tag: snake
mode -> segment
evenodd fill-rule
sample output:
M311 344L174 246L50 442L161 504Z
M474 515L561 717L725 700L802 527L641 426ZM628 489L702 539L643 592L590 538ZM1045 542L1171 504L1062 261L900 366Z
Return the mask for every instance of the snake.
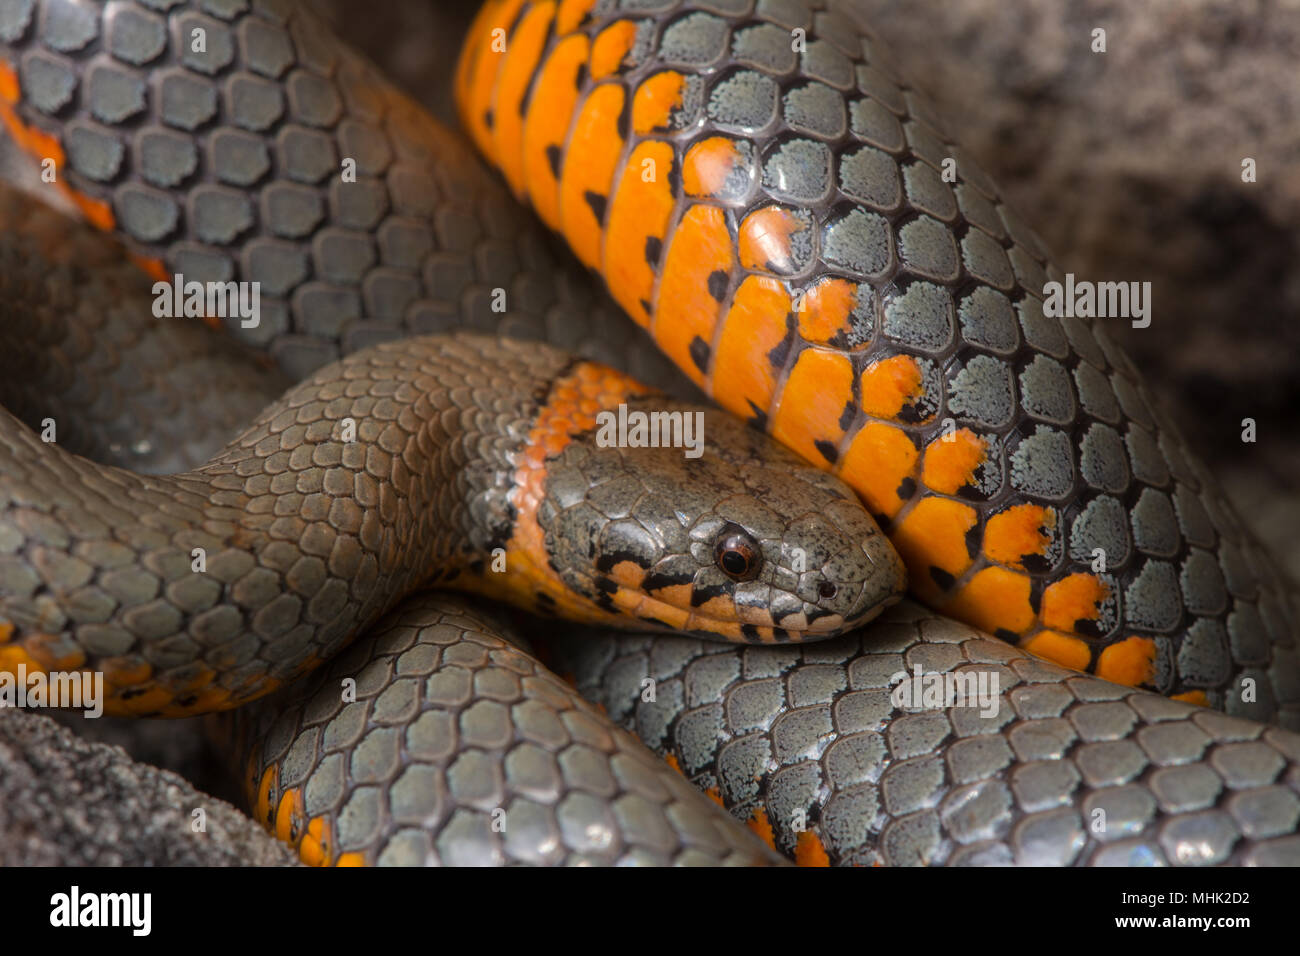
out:
M536 363L621 383L618 398L647 395L597 359L688 399L709 398L749 430L710 419L751 468L786 448L834 484L802 479L863 542L841 550L883 577L842 581L843 564L742 621L735 586L726 588L734 616L694 637L567 636L543 653L587 698L548 678L525 642L471 606L394 608L402 588L357 598L345 614L285 642L301 656L255 662L262 683L216 682L161 625L198 619L127 572L127 632L90 628L104 646L138 650L108 669L140 714L230 707L286 681L277 709L235 709L256 814L312 862L676 860L725 843L730 862L777 861L770 847L802 863L1294 863L1300 798L1300 687L1295 598L1100 321L1048 314L1044 286L1064 278L1042 244L843 6L814 0L502 0L483 4L455 71L456 98L473 147L423 113L308 12L290 4L93 4L72 0L13 0L0 7L0 119L14 139L57 171L56 181L86 220L126 241L127 258L165 286L172 276L261 283L262 319L254 329L222 317L230 355L260 349L304 408L324 407L311 393L388 362L436 382L513 354L495 401L544 410ZM47 668L103 659L68 622L70 591L103 568L59 559L76 500L35 479L15 507L6 467L0 653ZM145 551L176 521L213 513L237 523L239 468L308 457L312 420L273 406L221 457L170 480L133 477L67 459L6 418L5 453L84 488L113 487L153 516L134 531ZM633 520L616 564L533 562L533 580L491 585L527 607L540 592L592 623L668 590L643 621L699 625L679 574L647 574L666 517ZM889 690L911 666L936 674L984 672L1002 677L990 718L969 707L898 704ZM726 576L726 541L776 574L747 513L685 566ZM259 527L301 506L316 489L267 472ZM301 600L290 580L262 591L275 637L291 632ZM257 629L230 580L218 578L222 614L248 647ZM592 475L562 456L593 451L585 438L546 458L580 499ZM795 502L813 554L826 554L827 509ZM404 386L388 379L357 420L382 407L393 439ZM859 633L835 636L894 598L904 576L876 527L898 552L911 596ZM305 554L288 541L262 567L288 576ZM380 513L397 480L421 481L404 462L375 487ZM371 624L377 629L306 680L295 679ZM612 481L605 502L615 525L635 497ZM593 291L546 230L548 226L609 292ZM394 525L372 532L386 553L427 546L398 540ZM188 581L189 548L151 572ZM566 359L538 344L514 352L513 338L544 339L584 354ZM704 500L739 474L724 467L700 481ZM517 797L525 833L491 820ZM633 729L666 760L652 763L611 719ZM713 798L684 811L683 774ZM310 513L334 536L347 506ZM522 566L521 550L499 532L484 539ZM692 467L671 502L694 500ZM340 701L338 682L352 678L357 699ZM723 827L716 803L748 826Z

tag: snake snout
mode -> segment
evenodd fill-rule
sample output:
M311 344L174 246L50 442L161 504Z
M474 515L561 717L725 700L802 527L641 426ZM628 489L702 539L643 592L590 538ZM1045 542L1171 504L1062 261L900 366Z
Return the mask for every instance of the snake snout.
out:
M885 608L900 600L906 588L906 571L899 557L868 513L853 499L837 499L826 503L817 513L806 515L790 525L787 534L787 558L794 570L799 570L797 585L784 603L788 609L775 622L797 639L829 638L871 620Z

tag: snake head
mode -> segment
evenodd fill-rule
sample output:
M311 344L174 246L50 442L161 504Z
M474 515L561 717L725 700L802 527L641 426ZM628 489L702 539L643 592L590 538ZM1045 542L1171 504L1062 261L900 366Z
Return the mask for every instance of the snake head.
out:
M642 447L633 425L612 442L591 431L548 462L544 494L537 511L549 566L570 590L631 626L653 624L710 638L752 642L784 642L830 637L867 621L901 597L906 583L902 562L853 492L836 478L805 463L771 439L722 413L652 396L627 401L628 422L639 412L664 414L663 422L683 421L683 443L703 436L697 447Z

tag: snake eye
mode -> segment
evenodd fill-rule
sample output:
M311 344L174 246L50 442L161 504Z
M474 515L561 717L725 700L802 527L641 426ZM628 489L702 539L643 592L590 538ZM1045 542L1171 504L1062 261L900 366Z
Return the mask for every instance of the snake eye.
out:
M719 539L715 549L715 559L718 566L723 572L736 581L750 580L756 576L761 566L761 552L756 542L748 535L738 529L731 529L724 533Z

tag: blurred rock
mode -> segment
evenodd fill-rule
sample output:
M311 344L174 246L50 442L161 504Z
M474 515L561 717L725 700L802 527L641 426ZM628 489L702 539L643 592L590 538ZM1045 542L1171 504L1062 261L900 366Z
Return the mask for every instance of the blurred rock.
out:
M8 709L0 711L0 866L63 865L124 866L157 865L227 866L236 865L291 865L296 859L290 851L231 805L196 790L176 774L133 761L119 748L85 740L43 715ZM205 811L205 833L192 830L193 809Z

